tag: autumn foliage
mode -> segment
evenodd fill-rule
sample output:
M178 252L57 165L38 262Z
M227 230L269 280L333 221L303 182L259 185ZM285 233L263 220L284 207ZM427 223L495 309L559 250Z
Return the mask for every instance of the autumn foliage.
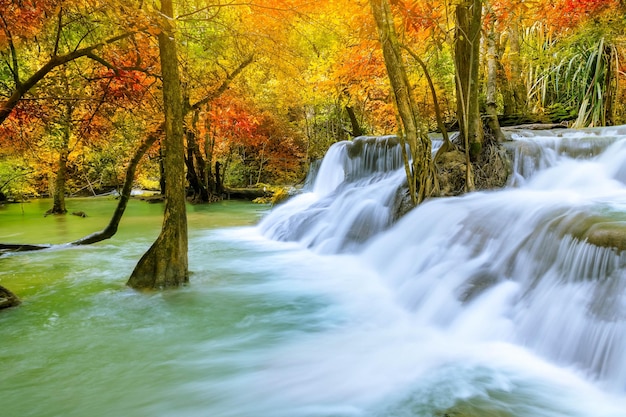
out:
M225 186L248 186L260 183L296 183L301 181L309 163L322 155L333 142L350 139L354 134L396 133L398 129L396 111L368 1L363 0L314 2L303 0L276 0L244 2L181 2L176 12L178 45L187 132L192 132L197 142L189 144L198 174L214 175L217 162ZM163 121L157 35L163 30L162 17L149 1L0 0L0 108L15 99L8 117L0 125L0 164L29 164L28 194L49 194L64 128L69 128L69 193L105 191L121 184L124 167L136 146L149 136L158 133ZM499 114L541 118L560 117L567 122L585 124L622 123L626 111L617 96L623 90L623 2L619 0L484 0L483 29L497 28L498 89L497 102ZM459 1L390 0L400 40L409 51L404 54L415 103L430 129L437 129L433 100L425 70L413 57L420 57L433 82L444 122L453 126L456 120L453 11ZM602 112L603 119L581 118L581 104L595 79L567 73L566 68L595 56L599 53L605 83L592 85L603 97L596 110ZM140 166L136 186L159 187L161 149L157 140ZM39 71L46 73L24 88ZM62 108L72 112L64 120ZM481 83L485 78L485 69L481 67ZM486 65L486 54L480 62Z

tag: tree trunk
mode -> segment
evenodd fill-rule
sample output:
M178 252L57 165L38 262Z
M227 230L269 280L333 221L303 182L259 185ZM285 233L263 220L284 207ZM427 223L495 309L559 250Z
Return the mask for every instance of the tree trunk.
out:
M69 147L71 132L71 121L73 110L72 105L68 103L64 108L63 118L62 123L63 123L61 148L59 151L59 157L53 193L53 207L45 214L63 214L67 213L65 200L67 169L67 164L70 152ZM63 77L67 88L67 81L65 77Z
M223 181L222 176L220 170L222 166L222 165L219 161L215 161L215 182L216 192L219 196L220 195L224 192Z
M187 155L186 159L187 173L187 177L189 181L189 185L193 192L193 200L196 202L206 202L209 200L208 196L208 192L203 182L205 176L204 173L205 162L200 153L195 134L191 131L187 131Z
M165 168L164 162L165 156L163 146L162 144L159 148L159 186L161 194L161 195L165 195L166 191Z
M162 128L148 136L136 151L130 161L126 171L125 181L122 189L116 209L108 225L101 231L72 242L72 245L87 245L111 238L117 232L119 224L129 201L136 169L140 161L143 156L162 134Z
M172 0L162 0L161 11L165 17L163 31L158 36L163 82L163 92L165 115L164 163L166 187L164 220L161 233L149 250L143 255L130 277L127 284L133 288L144 289L177 286L188 282L188 243L185 198L183 108L176 46L172 24L173 9Z
M353 108L350 106L345 106L346 111L348 115L352 128L351 136L356 137L361 136L365 134L364 130L362 128L359 123Z
M403 148L405 150L405 136L411 153L410 160L405 151L405 167L411 200L415 206L425 198L431 195L436 185L431 153L432 146L425 129L417 116L405 67L401 54L401 49L396 33L388 0L370 0L371 8L377 27L388 77L392 88L397 110L404 129L404 135L400 135Z
M527 108L527 92L525 84L522 78L522 69L520 41L520 25L517 18L512 21L508 24L509 43L510 47L509 52L510 69L511 79L509 80L511 95L511 101L505 104L504 114L509 116L515 114L524 114L528 113Z
M53 193L53 207L45 213L47 214L66 214L67 212L65 201L65 187L67 167L67 162L69 154L69 150L66 148L59 150L59 158L57 170L55 178Z
M496 33L494 20L490 24L487 40L487 72L486 101L487 126L497 141L500 142L506 141L503 133L502 133L498 119L497 104L497 79L498 59Z
M457 107L457 117L459 121L459 128L471 160L475 161L482 149L483 137L482 125L479 106L479 68L482 6L482 0L466 0L456 6L455 53Z

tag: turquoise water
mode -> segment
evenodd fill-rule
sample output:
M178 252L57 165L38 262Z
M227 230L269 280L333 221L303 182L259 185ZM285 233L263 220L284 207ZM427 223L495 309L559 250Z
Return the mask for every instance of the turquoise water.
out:
M622 390L587 373L585 369L541 355L511 336L514 320L523 320L532 310L541 315L544 310L513 306L522 299L519 283L506 279L465 305L449 295L458 292L457 281L476 270L476 258L465 247L472 247L450 231L465 213L475 209L489 219L504 211L496 195L474 195L467 198L428 203L377 239L363 251L336 255L310 251L297 242L277 242L262 236L255 225L269 207L239 202L189 206L189 286L160 292L139 293L124 286L132 269L160 231L162 205L132 201L116 237L94 245L0 256L0 284L14 291L24 301L20 307L0 312L0 416L252 417L623 417L626 404ZM48 202L25 204L0 208L0 241L28 243L63 242L99 230L107 221L116 201L84 199L70 202L90 217L43 218ZM544 288L550 306L568 301L554 288ZM506 194L507 203L533 206L533 199ZM560 317L553 318L547 323L557 327ZM414 270L427 265L427 274Z
M298 317L317 308L319 301L283 293L275 294L261 280L266 266L259 252L234 243L229 235L239 233L236 229L223 229L215 236L214 227L251 225L267 207L236 202L189 207L191 284L186 288L150 294L139 293L125 287L124 283L138 259L151 243L160 228L161 206L133 201L118 233L113 239L91 246L0 256L0 283L14 291L24 301L20 307L0 313L1 366L0 392L3 399L2 416L107 416L184 415L187 410L213 410L223 388L221 380L259 366L254 353L274 344L286 333L303 330ZM88 218L32 217L32 213L46 207L45 202L30 203L22 216L20 205L4 207L0 219L2 241L39 243L73 239L94 231L107 222L112 203L100 201L71 201L89 214ZM248 273L244 265L255 265Z

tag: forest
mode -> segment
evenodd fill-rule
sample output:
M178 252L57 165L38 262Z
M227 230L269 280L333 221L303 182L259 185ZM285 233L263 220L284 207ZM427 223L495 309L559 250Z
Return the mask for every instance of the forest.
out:
M302 181L310 163L322 157L330 144L356 136L398 133L406 127L400 126L371 7L366 1L329 1L276 0L253 2L215 1L177 1L172 32L176 43L185 137L185 166L189 199L198 202L220 199L225 187L240 188L261 184L288 185ZM0 62L0 197L5 200L57 196L50 212L63 213L63 196L92 195L122 189L126 168L140 144L153 139L136 169L134 187L160 191L162 183L163 82L157 36L167 28L158 4L142 1L1 1ZM392 0L388 3L397 35L398 56L407 74L412 104L424 131L440 130L437 117L446 128L458 130L459 101L454 49L459 42L457 8L480 8L474 53L478 67L468 103L476 103L481 114L496 114L503 124L562 123L577 127L612 125L624 122L623 71L624 2L616 0L549 1L495 0L477 2Z

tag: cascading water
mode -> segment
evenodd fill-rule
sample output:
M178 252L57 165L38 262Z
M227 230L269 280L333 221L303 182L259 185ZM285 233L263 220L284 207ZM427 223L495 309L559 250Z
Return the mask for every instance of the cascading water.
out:
M274 210L259 226L264 235L277 239L295 241L326 253L344 252L367 273L357 286L378 286L378 295L369 299L368 309L379 310L383 321L389 320L383 328L377 327L375 313L366 317L373 322L354 332L355 343L336 336L335 349L344 342L352 347L356 361L377 361L377 365L363 364L364 372L382 373L379 391L396 398L381 401L374 415L432 415L432 409L451 410L449 415L540 416L626 416L626 185L626 127L517 133L513 140L515 174L508 189L429 201L408 213L391 228L394 194L402 183L403 169L397 148L391 160L380 157L380 143L370 139L362 149L366 165L357 169L351 164L359 159L350 153L350 147L361 147L358 142L335 144L322 164L313 190ZM314 355L316 362L327 362L326 372L355 372L340 361L323 360ZM368 383L351 381L353 390ZM372 335L365 328L384 334Z
M261 222L260 227L264 234L278 240L289 241L298 241L323 253L333 253L352 249L376 234L389 227L393 221L396 198L398 189L405 180L401 147L393 135L381 138L361 137L351 142L345 141L335 144L329 151L316 173L312 189L296 197L287 204L277 208Z

